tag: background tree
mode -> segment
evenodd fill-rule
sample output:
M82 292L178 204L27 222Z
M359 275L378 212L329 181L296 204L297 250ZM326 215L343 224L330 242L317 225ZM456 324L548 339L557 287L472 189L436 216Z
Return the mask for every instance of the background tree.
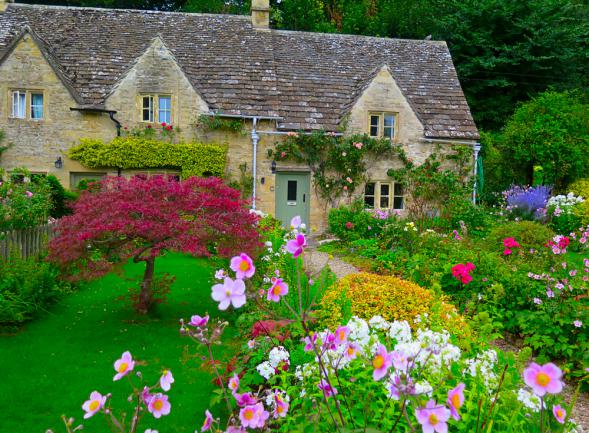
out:
M145 315L152 303L152 287L156 258L168 251L189 253L195 256L208 256L212 253L227 256L240 252L254 254L260 245L259 236L255 226L257 217L249 212L239 198L239 192L226 186L217 178L191 178L180 182L161 176L154 176L146 179L138 177L128 179L121 177L107 178L81 194L73 206L73 214L60 219L56 231L57 236L49 244L49 260L54 262L73 280L97 278L130 260L146 263L138 302L135 309Z

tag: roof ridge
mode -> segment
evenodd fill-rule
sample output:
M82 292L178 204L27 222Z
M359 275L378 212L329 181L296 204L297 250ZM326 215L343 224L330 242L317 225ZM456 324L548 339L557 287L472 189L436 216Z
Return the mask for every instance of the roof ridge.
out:
M375 40L384 41L394 41L418 43L425 43L433 45L447 45L445 40L410 39L406 38L395 38L379 36L373 36L343 33L337 33L315 32L294 30L276 29L271 29L272 33L296 34L303 36L325 36L346 38L355 39Z
M146 14L188 15L191 16L216 17L229 17L233 19L245 20L250 21L250 15L232 14L195 13L190 12L170 11L143 10L141 9L117 8L86 7L82 6L45 5L41 4L21 3L9 3L8 7L34 8L37 9L52 9L75 10L87 10L111 12L128 12Z

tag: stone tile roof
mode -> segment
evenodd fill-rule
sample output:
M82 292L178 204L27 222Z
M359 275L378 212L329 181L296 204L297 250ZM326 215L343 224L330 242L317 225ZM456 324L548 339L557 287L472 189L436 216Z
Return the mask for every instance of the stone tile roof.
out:
M172 13L144 11L54 7L10 4L5 12L0 14L0 61L10 51L16 40L24 31L32 32L81 105L101 105L117 83L158 35L173 54L195 88L204 98L211 109L228 114L279 116L283 118L280 127L287 129L319 129L334 130L375 74L383 65L387 66L424 126L427 137L477 139L478 133L462 91L447 47L444 42L391 39L344 35L253 29L248 16Z

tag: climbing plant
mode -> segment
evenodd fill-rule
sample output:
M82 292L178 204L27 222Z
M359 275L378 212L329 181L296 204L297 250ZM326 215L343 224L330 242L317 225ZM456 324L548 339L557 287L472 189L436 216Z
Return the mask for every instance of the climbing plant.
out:
M216 144L194 143L186 143L172 144L144 137L128 136L126 137L118 137L108 143L93 139L82 139L80 144L69 150L68 157L81 163L85 166L92 168L113 167L123 169L162 168L180 168L182 172L182 177L187 178L191 176L224 176L227 147Z
M206 131L215 130L230 131L228 132L240 133L244 132L245 126L245 122L241 119L236 119L224 118L219 116L203 115L198 116L197 127Z
M321 197L333 204L336 199L346 195L350 196L357 188L365 183L367 167L378 158L384 158L396 155L402 162L407 163L407 158L401 145L393 143L388 139L377 139L364 135L343 136L333 133L326 133L322 131L309 134L291 132L283 141L276 143L275 149L269 151L269 156L274 157L276 161L284 161L288 160L307 165L312 171L316 190Z

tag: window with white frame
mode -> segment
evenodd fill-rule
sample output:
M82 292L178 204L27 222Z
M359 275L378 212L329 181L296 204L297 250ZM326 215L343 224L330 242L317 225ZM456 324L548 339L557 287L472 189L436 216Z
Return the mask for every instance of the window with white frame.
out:
M370 112L368 118L369 123L368 130L370 136L376 138L387 138L392 140L396 138L397 120L397 114L389 112Z
M365 206L371 209L387 209L400 210L404 209L405 194L402 184L394 182L382 181L374 181L365 184L364 198Z
M172 123L172 97L169 95L141 95L141 119L143 122L154 123L164 123L168 125Z
M11 113L10 117L17 119L23 119L40 120L44 118L44 97L43 92L38 91L18 90L11 90Z

